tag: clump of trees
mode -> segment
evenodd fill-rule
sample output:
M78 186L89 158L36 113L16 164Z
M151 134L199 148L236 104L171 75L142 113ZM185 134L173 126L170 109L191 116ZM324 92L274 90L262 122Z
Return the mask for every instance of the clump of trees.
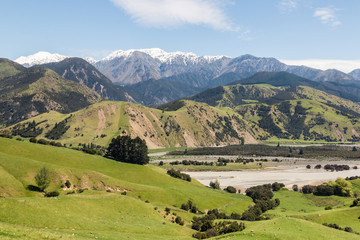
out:
M113 138L107 149L107 152L105 156L111 159L122 162L137 164L143 165L149 163L149 158L147 154L148 149L145 141L137 137L133 139L129 136L117 136L119 137Z
M191 201L193 200L188 200L188 202L187 203L183 203L181 206L181 210L182 209L186 211L190 211L192 213L198 213L199 211L199 210L196 205Z
M353 196L352 186L350 182L342 178L339 178L335 181L330 181L327 183L316 186L311 185L307 185L303 186L301 191L305 194L309 194L313 193L314 195L323 196L328 196L335 195L340 196L349 197Z
M66 131L71 127L67 125L67 123L68 119L71 118L71 115L62 121L58 123L55 123L54 127L49 131L45 134L45 136L46 138L56 140L61 138L66 132Z
M179 171L172 169L171 169L167 171L167 174L171 176L172 177L181 179L186 181L191 182L191 178L190 175L183 173L182 173Z
M328 164L324 166L324 169L328 171L339 171L350 170L350 167L347 165L342 165L332 164Z
M212 237L233 232L241 231L245 229L245 223L239 223L235 221L225 221L214 223L214 220L221 219L229 219L240 220L242 216L234 212L230 215L226 215L225 213L220 213L218 209L208 210L207 214L201 217L194 217L192 223L192 229L199 231L192 236L199 239L203 239Z
M350 227L341 228L338 224L334 223L336 224L331 224L323 223L324 227L325 226L339 230L346 231L344 232L354 233L359 235L359 233L354 232L352 228Z

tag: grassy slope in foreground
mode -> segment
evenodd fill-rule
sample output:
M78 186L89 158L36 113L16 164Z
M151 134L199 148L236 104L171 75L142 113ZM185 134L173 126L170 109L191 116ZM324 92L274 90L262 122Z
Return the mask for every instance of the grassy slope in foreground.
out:
M177 179L169 177L164 170L153 166L141 166L122 163L72 150L0 138L0 169L1 173L0 194L6 198L0 198L0 238L38 239L47 237L56 239L61 237L67 239L74 233L77 237L85 239L95 235L102 239L118 239L122 238L139 239L175 239L190 238L192 230L172 223L162 215L165 207L169 207L173 209L189 223L193 215L178 209L180 205L191 198L201 210L218 208L228 213L235 212L243 212L251 202L250 198L237 194L230 194L223 191L211 190L194 181L190 183ZM43 198L42 194L25 190L25 185L34 184L34 175L44 165L50 170L52 182L48 190L59 190L62 194L57 198ZM65 195L59 186L68 179L79 188L97 189L78 194ZM115 191L108 193L105 188L128 190L128 194L124 196ZM147 199L151 203L144 203Z

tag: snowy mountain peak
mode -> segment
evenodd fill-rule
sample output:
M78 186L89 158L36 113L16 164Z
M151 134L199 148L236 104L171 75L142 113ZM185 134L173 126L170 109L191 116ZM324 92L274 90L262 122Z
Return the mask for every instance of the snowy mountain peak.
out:
M98 61L91 57L87 57L83 59L85 60L89 63L93 65L97 63Z
M41 51L32 55L26 56L21 56L14 61L26 67L30 67L36 65L44 64L54 62L59 62L69 57L58 54L54 54L47 52Z
M209 62L224 58L226 56L199 56L193 53L189 52L171 52L169 53L159 48L150 48L148 49L141 49L119 50L114 52L109 55L102 60L103 61L109 61L114 59L124 57L122 58L127 58L131 56L136 52L141 52L149 55L153 58L158 60L163 63L166 62L171 63L173 59L178 59L180 58L186 61L194 62L198 62L200 59L204 59L204 60Z

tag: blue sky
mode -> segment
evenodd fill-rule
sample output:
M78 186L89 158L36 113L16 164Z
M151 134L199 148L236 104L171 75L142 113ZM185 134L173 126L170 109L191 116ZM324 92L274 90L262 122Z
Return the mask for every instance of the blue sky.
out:
M92 0L55 0L51 1L37 0L0 0L1 37L0 44L1 57L14 59L22 55L28 55L41 51L84 57L89 56L99 59L117 49L121 50L157 47L169 52L174 51L194 52L199 55L225 55L233 57L248 54L263 57L274 57L280 59L329 59L360 60L360 54L360 14L360 0L354 0L236 0Z

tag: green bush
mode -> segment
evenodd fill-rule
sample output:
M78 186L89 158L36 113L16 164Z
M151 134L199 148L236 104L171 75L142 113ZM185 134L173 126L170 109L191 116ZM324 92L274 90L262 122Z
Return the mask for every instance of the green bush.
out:
M236 193L236 188L233 187L233 186L229 186L224 189L224 190L230 193Z
M60 195L58 191L54 191L50 192L45 193L45 195L43 196L48 197L56 197Z

